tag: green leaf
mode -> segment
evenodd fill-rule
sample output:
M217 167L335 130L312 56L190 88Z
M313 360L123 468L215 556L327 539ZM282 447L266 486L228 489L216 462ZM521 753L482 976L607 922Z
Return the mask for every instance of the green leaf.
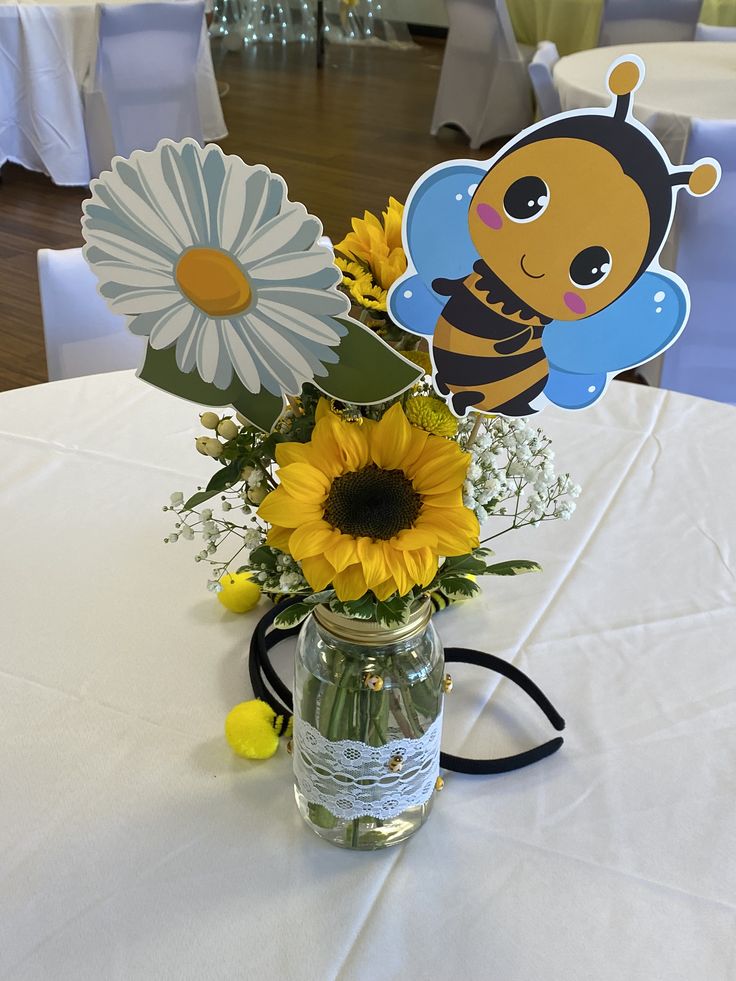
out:
M378 337L373 331L350 318L335 318L349 331L334 349L340 359L339 363L325 365L328 375L315 380L315 384L325 393L341 401L356 404L369 404L384 401L404 391L423 376L422 370L402 357Z
M477 594L481 591L479 586L472 580L466 577L460 576L449 576L440 580L440 588L445 595L450 599L468 599Z
M335 593L333 589L327 589L307 596L304 601L308 605L313 606L327 603L334 597Z
M139 369L138 376L156 387L200 405L215 406L231 405L257 427L267 432L271 429L283 410L283 398L272 394L263 389L257 395L248 391L236 375L227 389L219 389L213 384L205 382L195 370L189 373L181 372L176 362L175 346L160 350L155 350L148 344L143 366Z
M412 597L403 597L396 596L384 601L377 601L375 609L375 615L378 622L389 627L402 624L408 619L408 615L413 601Z
M445 560L440 570L440 576L447 572L470 574L478 575L483 574L487 567L486 562L481 558L474 554L468 554L463 556L450 557Z
M270 547L262 544L252 551L249 556L249 565L256 567L263 567L270 570L275 570L277 566L276 559L276 555Z
M277 614L273 622L275 627L279 629L287 629L301 623L311 612L311 607L304 602L299 602L291 605Z
M369 620L374 618L375 614L375 605L372 599L368 595L357 600L349 601L341 601L335 597L330 601L330 609L334 612L355 619Z
M185 510L191 510L213 497L218 493L217 490L206 490L197 492L188 499L183 506Z
M531 572L541 572L542 568L538 563L528 560L513 560L494 564L486 567L485 574L503 576L513 576Z
M233 484L238 480L242 467L239 461L232 461L232 462L220 468L213 476L207 484L206 491L210 491L216 493L227 488Z

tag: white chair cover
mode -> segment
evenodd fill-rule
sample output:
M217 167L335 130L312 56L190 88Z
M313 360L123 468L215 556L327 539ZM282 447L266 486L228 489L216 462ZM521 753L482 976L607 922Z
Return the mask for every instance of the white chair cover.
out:
M537 104L539 118L545 118L557 114L562 111L559 95L554 85L552 70L560 58L556 45L550 41L541 41L528 68L528 70Z
M601 24L599 46L633 43L678 41L693 41L703 0L605 0Z
M694 198L681 190L676 222L677 246L676 269L688 285L692 303L689 322L679 340L664 355L659 383L665 388L736 404L736 332L733 315L734 279L733 259L736 254L736 121L693 120L685 159L691 163L705 156L715 157L721 164L723 174L719 187L705 198Z
M698 23L696 27L695 40L701 42L736 42L736 27L730 26L717 26Z
M162 138L180 139L190 136L202 143L203 137L194 70L205 31L203 0L177 2L101 5L97 61L94 78L85 85L85 125L92 176L108 168L113 155L129 156L134 149L152 150Z
M127 330L124 317L111 313L106 303L97 291L97 280L84 259L81 249L55 250L43 249L38 252L38 271L49 381L139 366L142 360L146 339L132 334Z
M470 146L475 149L491 139L517 132L532 121L532 106L531 87L525 64L515 40L505 0L447 0L449 30L430 132L434 136L443 124L455 123L470 137Z

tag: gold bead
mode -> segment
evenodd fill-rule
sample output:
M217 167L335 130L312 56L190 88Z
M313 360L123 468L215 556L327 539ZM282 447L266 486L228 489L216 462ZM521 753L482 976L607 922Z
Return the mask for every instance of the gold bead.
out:
M442 689L444 693L450 693L453 688L453 680L451 674L445 674L442 684Z
M293 751L293 740L289 739L286 744L286 750L289 755L292 755Z
M435 791L439 792L443 790L445 783L444 779L440 776L438 776L435 782Z
M380 692L384 686L384 682L382 677L366 672L363 676L364 685L371 690L375 692Z
M402 769L403 765L403 758L399 755L395 755L390 758L388 765L388 769L392 772L398 772Z

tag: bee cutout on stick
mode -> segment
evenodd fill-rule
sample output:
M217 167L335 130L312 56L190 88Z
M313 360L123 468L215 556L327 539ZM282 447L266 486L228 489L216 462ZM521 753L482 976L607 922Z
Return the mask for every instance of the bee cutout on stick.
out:
M606 81L613 100L608 108L575 110L543 120L517 135L488 162L455 161L432 168L414 185L405 208L403 231L408 270L391 288L388 301L390 315L404 330L430 336L435 387L459 417L470 409L509 416L528 416L550 402L568 409L584 408L599 399L613 375L651 360L674 342L688 320L689 294L682 279L658 266L658 258L672 223L677 192L683 189L696 196L711 193L720 179L719 163L709 158L685 167L673 167L658 140L632 116L633 94L644 78L644 65L638 57L628 54L612 64Z

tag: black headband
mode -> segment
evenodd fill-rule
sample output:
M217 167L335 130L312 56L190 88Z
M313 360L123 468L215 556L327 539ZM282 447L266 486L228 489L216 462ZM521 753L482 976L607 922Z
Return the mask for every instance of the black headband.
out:
M252 635L249 654L249 675L255 697L267 703L281 718L279 736L285 731L293 712L293 701L291 692L278 675L270 660L268 652L279 643L299 633L301 625L285 629L272 628L273 621L280 611L298 600L288 599L281 602L263 615ZM519 686L538 706L556 730L561 732L565 727L565 721L537 685L518 668L493 655L475 650L453 647L444 649L445 663L467 663L495 671ZM563 738L558 736L534 748L506 757L494 759L471 759L440 752L440 766L445 769L470 774L495 774L507 772L527 766L555 753L563 745Z

